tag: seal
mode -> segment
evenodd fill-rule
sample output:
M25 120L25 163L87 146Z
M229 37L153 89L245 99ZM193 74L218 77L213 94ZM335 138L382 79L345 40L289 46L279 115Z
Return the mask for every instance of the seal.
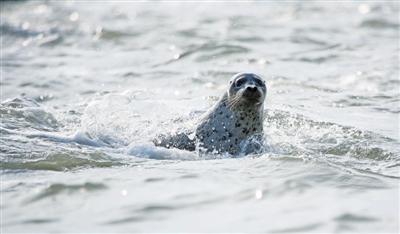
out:
M170 148L172 147L191 151L198 150L201 152L214 153L226 153L236 155L242 152L241 150L246 142L255 137L263 137L263 117L264 101L266 96L267 90L265 82L260 76L252 73L238 73L232 77L227 90L212 108L210 108L200 120L194 131L181 132L171 136L163 136L158 140L154 141L155 145ZM245 154L252 153L260 148L258 147L247 147Z

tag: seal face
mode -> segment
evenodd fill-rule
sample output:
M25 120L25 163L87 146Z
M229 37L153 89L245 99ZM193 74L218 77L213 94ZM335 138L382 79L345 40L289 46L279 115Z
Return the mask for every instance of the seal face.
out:
M265 83L262 78L255 74L251 73L240 73L233 76L230 81L229 87L219 100L202 118L194 131L194 138L189 138L187 134L180 133L173 136L163 137L159 140L154 142L157 146L172 147L188 150L193 150L197 149L201 152L216 153L223 153L227 152L233 155L240 153L240 147L243 142L253 136L262 135L263 129L263 104L266 96L267 90Z

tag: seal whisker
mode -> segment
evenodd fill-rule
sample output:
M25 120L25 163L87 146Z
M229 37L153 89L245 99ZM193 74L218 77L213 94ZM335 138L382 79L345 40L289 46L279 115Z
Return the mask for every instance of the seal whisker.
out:
M241 99L240 96L236 96L232 98L233 99L228 100L227 105L229 109L234 109L241 100L239 99Z

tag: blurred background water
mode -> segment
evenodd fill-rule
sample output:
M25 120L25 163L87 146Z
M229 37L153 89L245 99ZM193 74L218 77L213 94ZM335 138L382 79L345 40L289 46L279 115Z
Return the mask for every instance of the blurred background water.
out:
M242 232L399 232L400 135L399 130L400 96L399 63L399 4L395 1L296 1L276 3L268 1L232 2L189 2L23 1L9 2L1 1L1 137L1 232ZM239 158L199 156L195 153L154 147L150 140L159 134L193 126L200 113L210 107L224 91L231 75L243 71L253 71L265 77L269 91L266 103L265 132L270 150L262 155L251 155Z

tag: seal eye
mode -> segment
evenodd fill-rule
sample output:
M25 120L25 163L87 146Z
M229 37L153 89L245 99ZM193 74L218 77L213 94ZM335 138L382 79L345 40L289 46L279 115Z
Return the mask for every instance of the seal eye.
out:
M259 79L255 79L256 84L259 86L264 86L264 81L263 81Z
M245 83L245 79L238 79L235 83L236 87L238 87L244 84Z

